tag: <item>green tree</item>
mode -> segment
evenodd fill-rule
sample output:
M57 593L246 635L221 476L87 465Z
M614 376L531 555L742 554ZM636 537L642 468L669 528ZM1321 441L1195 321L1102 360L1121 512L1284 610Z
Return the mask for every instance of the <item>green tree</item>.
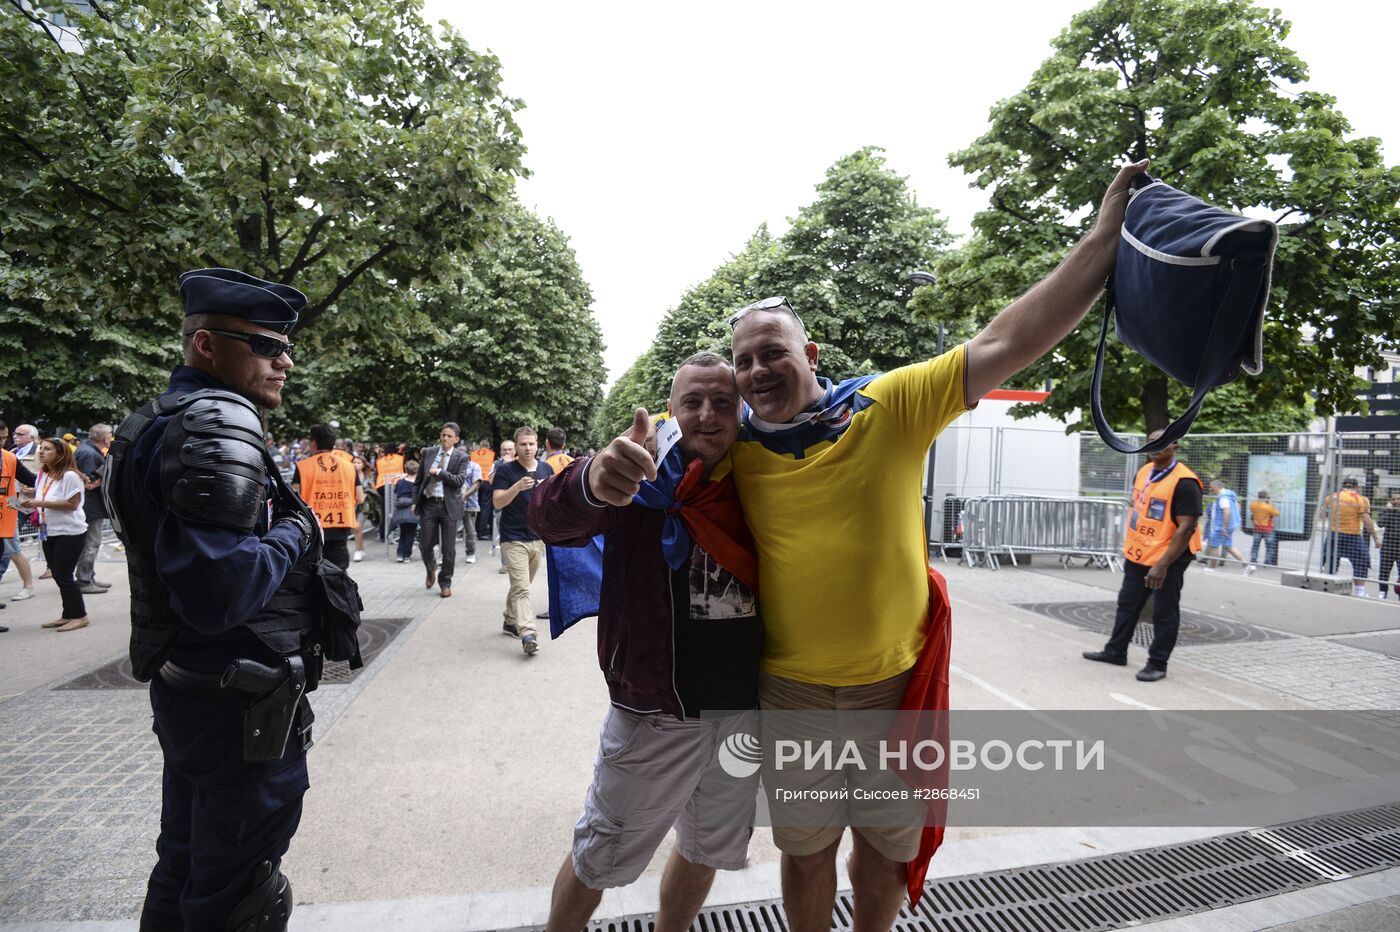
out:
M599 411L594 432L595 446L604 445L625 431L631 423L636 407L646 407L650 413L660 411L665 407L666 392L657 393L653 376L656 370L653 352L649 349L641 354L625 372L615 381Z
M275 426L296 432L312 421L334 417L357 436L423 442L433 437L443 419L459 422L467 439L491 438L494 444L520 426L563 427L577 444L590 440L603 393L602 335L591 311L592 295L565 235L551 222L542 220L516 203L505 209L496 237L476 253L455 255L436 281L419 292L423 320L376 345L373 353L338 353L315 361L293 377L308 388L275 414ZM327 332L330 340L351 339L333 325Z
M904 179L887 168L880 149L869 146L837 160L817 187L817 200L801 209L782 240L772 277L798 308L812 338L824 348L823 375L838 380L856 375L887 370L933 355L937 329L927 319L913 320L909 307L910 287L905 280L908 272L932 265L952 240L938 211L918 206Z
M179 272L203 265L230 266L296 286L310 296L298 342L316 356L339 348L320 338L329 319L339 336L383 337L421 324L419 296L453 265L443 257L474 248L493 232L500 206L509 200L523 151L514 115L521 102L501 95L498 60L473 51L455 32L423 23L420 2L270 0L214 4L175 0L94 0L87 15L53 0L2 0L0 20L0 80L13 89L0 104L0 197L6 205L0 255L0 405L9 415L19 405L62 421L121 412L158 390L176 351ZM51 20L56 9L73 21L82 49L65 48Z
M1400 339L1400 289L1396 271L1400 168L1385 167L1375 138L1348 138L1351 128L1332 96L1293 87L1307 77L1306 66L1284 43L1290 26L1280 13L1239 0L1106 0L1072 19L1024 90L992 108L988 132L949 160L970 173L992 202L975 218L972 239L939 264L942 287L926 308L931 313L967 314L983 322L1050 271L1093 222L1093 210L1120 162L1150 156L1153 175L1224 208L1261 210L1282 224L1265 332L1266 371L1210 398L1198 423L1205 429L1301 427L1312 405L1322 415L1355 407L1354 366L1381 365L1379 353ZM1105 411L1118 429L1156 429L1185 406L1186 393L1116 341L1110 341L1104 395ZM1019 376L1019 385L1056 384L1047 409L1058 417L1089 409L1089 384L1100 321L1095 312L1061 346Z
M786 234L776 240L763 225L742 250L719 267L708 279L687 291L663 319L650 349L615 386L600 430L609 438L625 428L637 403L666 398L673 372L687 356L704 349L728 354L730 346L729 316L742 306L769 295L786 294L802 316L811 337L821 345L821 374L836 380L888 369L933 355L937 327L925 317L916 319L911 310L907 272L933 266L950 240L945 223L935 210L918 206L902 177L889 170L879 148L868 147L837 160L817 187L817 199L800 210Z

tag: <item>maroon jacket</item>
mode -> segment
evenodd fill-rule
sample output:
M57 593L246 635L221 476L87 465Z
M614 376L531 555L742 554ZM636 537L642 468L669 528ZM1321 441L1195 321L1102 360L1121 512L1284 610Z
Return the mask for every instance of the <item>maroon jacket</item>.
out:
M577 460L535 488L526 517L531 528L547 544L581 547L601 532L607 535L603 558L603 576L597 632L599 661L614 705L641 714L667 713L684 719L682 702L675 683L675 628L677 619L684 618L689 606L688 568L672 571L663 558L661 543L664 511L636 505L620 507L593 504L586 494L584 486L589 459Z

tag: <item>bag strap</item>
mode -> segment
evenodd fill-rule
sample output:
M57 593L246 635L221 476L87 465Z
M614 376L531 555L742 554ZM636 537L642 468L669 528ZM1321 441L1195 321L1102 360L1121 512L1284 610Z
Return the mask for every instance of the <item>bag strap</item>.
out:
M1112 449L1127 454L1156 453L1185 436L1201 409L1207 393L1231 367L1236 364L1239 341L1252 318L1262 281L1259 275L1247 273L1261 271L1265 258L1261 253L1234 257L1229 264L1230 281L1217 306L1205 353L1198 368L1192 398L1186 411L1169 425L1160 437L1137 448L1121 438L1112 430L1102 410L1101 389L1109 322L1116 308L1112 281L1108 286L1091 387L1091 414L1094 425L1102 440ZM1230 341L1221 338L1227 335L1234 336Z

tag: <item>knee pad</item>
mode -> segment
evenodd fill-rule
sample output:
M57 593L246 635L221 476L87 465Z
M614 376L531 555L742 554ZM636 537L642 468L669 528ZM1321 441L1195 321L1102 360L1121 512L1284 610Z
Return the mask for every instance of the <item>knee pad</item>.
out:
M226 932L285 932L293 906L292 890L288 878L278 870L280 862L264 861L253 872L253 890L235 908L229 919Z

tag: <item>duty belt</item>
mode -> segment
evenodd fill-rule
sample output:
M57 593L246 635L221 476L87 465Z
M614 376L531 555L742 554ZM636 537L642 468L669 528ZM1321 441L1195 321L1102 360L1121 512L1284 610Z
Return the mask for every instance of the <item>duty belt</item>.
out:
M293 655L282 660L280 665L272 666L248 659L233 660L221 674L190 670L168 661L158 671L162 680L179 692L202 697L222 699L239 698L249 703L244 711L244 759L249 763L281 760L294 727L302 737L304 750L311 746L311 727L314 716L305 696L306 675L304 662L300 656Z

